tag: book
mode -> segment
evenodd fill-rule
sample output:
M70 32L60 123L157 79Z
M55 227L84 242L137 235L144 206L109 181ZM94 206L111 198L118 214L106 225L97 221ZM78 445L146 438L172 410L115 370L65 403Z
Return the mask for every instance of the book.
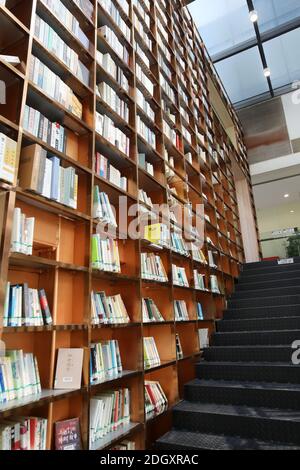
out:
M96 174L118 187L124 191L128 191L128 180L126 176L122 175L121 171L117 169L114 165L112 165L108 159L101 154L97 152L95 159L95 170Z
M131 404L130 399L130 390L127 388L104 392L93 397L90 401L90 448L92 448L93 444L113 432L130 423L130 408Z
M16 176L17 156L17 142L0 132L0 178L6 182L13 184L15 181Z
M29 256L32 255L33 248L34 228L35 222L35 218L27 218L25 214L21 212L21 208L15 208L14 211L13 223L12 234L11 247L11 251L15 253L21 253Z
M194 281L195 289L205 291L209 290L206 288L205 281L205 274L202 274L200 273L196 270L194 270Z
M46 293L44 289L30 289L27 283L19 285L12 285L11 283L7 283L5 302L3 323L3 327L38 326L49 325L53 324L52 317L47 299Z
M204 320L204 316L202 307L201 303L197 302L197 319L201 321L202 320Z
M55 449L58 451L63 451L82 450L82 443L80 426L80 422L79 418L67 419L69 420L60 421L55 423Z
M211 292L219 294L221 293L219 285L218 278L216 275L210 275Z
M163 389L158 381L151 381L147 380L144 385L145 393L145 408L146 420L148 420L163 413L168 409L168 400L166 395Z
M4 356L0 356L0 403L5 403L13 400L35 395L39 395L41 392L41 385L37 362L36 359L32 353L24 353L23 350L7 350Z
M112 296L106 296L105 292L97 292L99 293L93 291L91 294L92 324L96 325L103 324L125 324L130 322L130 318L123 300L121 295L119 294Z
M98 220L104 224L107 224L113 227L117 227L116 212L110 202L108 195L104 192L100 192L99 186L94 186L93 209L93 218Z
M198 331L200 350L210 347L209 346L209 330L207 329L199 329Z
M103 341L99 343L95 343L91 345L90 350L90 380L91 384L104 382L113 378L119 377L122 373L123 369L122 364L118 340L110 340L108 341Z
M179 334L176 334L176 350L177 360L179 360L183 358L183 352L181 343Z
M82 378L84 350L81 348L60 348L58 352L54 385L54 389L69 390L81 389Z
M161 363L160 357L158 351L154 337L145 337L143 338L144 350L144 365L145 369L150 369L154 367L159 366Z

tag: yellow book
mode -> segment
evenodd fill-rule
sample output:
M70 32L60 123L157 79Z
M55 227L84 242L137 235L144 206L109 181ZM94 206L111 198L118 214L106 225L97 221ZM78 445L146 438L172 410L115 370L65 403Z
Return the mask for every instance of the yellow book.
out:
M14 183L15 179L16 168L17 154L17 143L13 140L3 134L0 134L1 139L0 158L0 178L10 183Z
M160 223L152 225L150 225L145 227L144 234L144 238L152 243L156 243L157 244L161 242L161 236L162 228Z

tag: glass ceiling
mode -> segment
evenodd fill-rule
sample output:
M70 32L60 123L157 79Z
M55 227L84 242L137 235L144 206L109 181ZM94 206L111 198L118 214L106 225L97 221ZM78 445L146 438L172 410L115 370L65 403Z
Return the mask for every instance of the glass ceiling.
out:
M190 11L211 56L222 81L232 101L238 108L260 100L269 98L291 89L291 84L295 81L300 81L300 54L298 50L300 43L300 0L253 0L253 4L259 15L257 34L249 18L249 9L247 0L195 0L189 6ZM271 76L268 81L263 74L264 63L271 69ZM258 49L261 43L262 49Z

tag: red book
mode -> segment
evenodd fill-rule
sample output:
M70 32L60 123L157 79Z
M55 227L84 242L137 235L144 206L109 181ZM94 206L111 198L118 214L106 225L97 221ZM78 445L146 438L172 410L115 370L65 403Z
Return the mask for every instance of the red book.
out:
M55 423L55 446L56 450L82 450L81 434L80 429L80 423L79 418L71 419Z

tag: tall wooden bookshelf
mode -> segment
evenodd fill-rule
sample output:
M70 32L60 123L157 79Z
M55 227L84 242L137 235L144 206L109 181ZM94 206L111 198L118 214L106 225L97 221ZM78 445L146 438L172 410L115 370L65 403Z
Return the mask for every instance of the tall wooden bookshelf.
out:
M6 282L19 283L27 282L34 288L43 287L46 291L54 321L54 326L36 327L2 328L1 338L9 349L22 349L37 356L43 390L41 397L10 402L0 405L0 418L28 414L48 418L47 448L54 449L54 422L79 416L84 447L89 448L89 398L104 390L128 386L131 392L131 425L103 439L96 448L107 449L124 439L135 440L137 450L148 447L171 426L170 409L181 399L184 383L194 377L194 364L202 356L197 334L199 328L207 328L213 332L226 304L226 296L232 292L244 255L232 163L236 161L251 184L242 133L236 114L227 100L226 105L234 120L239 147L235 149L211 106L207 82L208 76L217 78L199 34L181 0L128 0L129 16L119 5L118 0L112 1L131 32L130 42L99 1L93 0L93 15L89 19L74 0L61 0L79 22L81 28L90 40L90 49L85 49L78 39L60 20L43 0L6 0L5 6L0 6L1 54L19 55L22 65L14 66L0 60L0 79L5 82L7 90L7 105L0 105L0 131L17 141L18 162L21 149L36 142L49 153L59 157L63 165L73 166L79 176L78 208L74 210L24 190L18 184L18 169L14 186L1 182L1 316L3 312ZM98 272L92 269L90 241L96 225L92 217L93 185L99 185L109 196L112 204L118 204L118 196L127 196L129 205L139 203L138 191L143 188L156 203L168 202L171 193L180 205L190 202L195 215L196 204L204 204L206 213L204 251L213 250L217 267L204 266L196 261L165 248L160 250L143 239L119 241L122 274ZM57 350L63 347L89 348L90 343L115 338L119 343L125 372L116 380L91 386L86 380L79 391L63 392L53 390ZM51 99L29 79L31 55L38 57L70 86L83 105L83 120L79 119L57 102ZM50 49L45 48L35 36L36 14L45 20L79 56L90 72L90 84L85 86ZM67 142L65 154L57 151L25 130L23 124L25 104L35 107L51 120L56 120L67 129ZM112 295L121 293L132 322L127 325L96 326L91 324L91 306L90 295L92 290L106 291ZM9 253L13 213L15 206L36 220L33 256ZM95 131L95 111L106 113L130 139L130 152L128 157ZM146 422L144 407L144 380L159 381L169 399L169 410ZM169 277L169 283L141 280L140 253L158 251ZM128 177L128 189L124 191L100 177L95 173L95 155L97 151L107 157ZM119 117L96 93L96 85L105 80L129 106L129 122ZM110 53L129 81L129 92L125 91L96 61L96 50ZM162 364L150 370L143 370L143 339L146 335L155 337ZM152 298L164 314L165 323L144 324L142 320L141 303L143 296ZM222 293L196 291L193 283L193 269L207 275L216 274ZM97 28L108 24L129 53L129 64L125 63L115 52ZM173 286L172 263L186 268L191 288ZM157 141L155 149L137 132L137 115L156 133ZM186 300L191 321L175 322L173 300ZM136 89L142 92L155 111L155 124L136 101ZM137 63L154 86L154 95L150 95L134 72ZM172 186L176 188L176 196L168 188L168 165L164 157L164 147L174 159ZM144 153L154 168L154 177L138 166L138 153ZM176 131L179 146L175 147L164 132L163 119ZM160 72L174 92L175 101L170 100L160 84ZM165 49L172 59L165 59L171 78L160 67L158 57ZM135 14L152 44L151 50L135 26ZM177 361L175 339L177 332L180 336L184 357ZM135 43L139 45L149 60L149 69L136 52ZM197 320L196 302L201 302L204 313L204 321ZM162 105L163 99L176 118L173 122ZM183 134L184 127L190 133L191 141ZM149 26L142 17L143 10L150 21ZM85 363L85 376L89 374L89 365Z

